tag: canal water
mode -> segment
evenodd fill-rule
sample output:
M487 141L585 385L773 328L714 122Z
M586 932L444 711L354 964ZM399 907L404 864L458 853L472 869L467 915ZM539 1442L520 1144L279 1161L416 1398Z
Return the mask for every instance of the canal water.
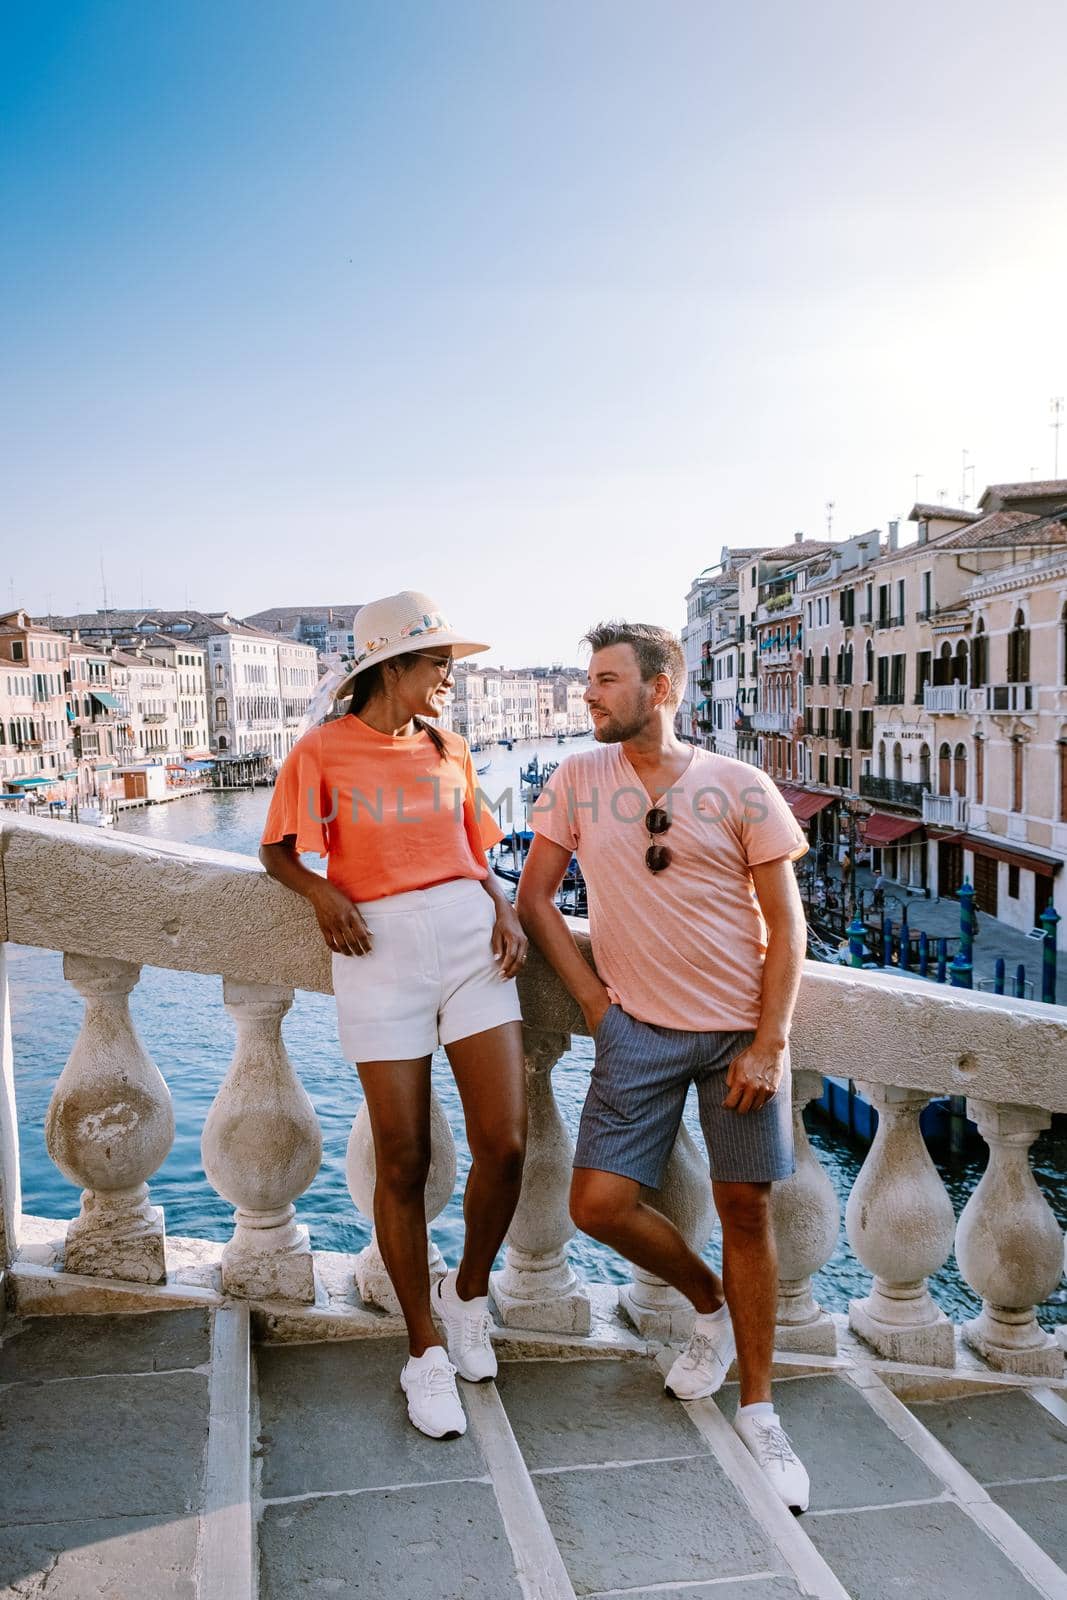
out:
M220 979L147 967L130 1000L135 1025L174 1096L177 1135L170 1156L151 1182L153 1200L165 1207L169 1232L225 1240L232 1229L232 1212L206 1182L200 1159L199 1135L232 1053L235 1029L222 1003ZM21 1144L23 1207L27 1213L65 1219L77 1213L79 1195L53 1165L44 1147L43 1128L49 1097L81 1025L81 999L63 980L59 953L9 946L15 1066ZM337 1048L333 998L298 992L283 1027L287 1049L319 1116L324 1148L321 1170L296 1207L317 1248L352 1251L367 1243L370 1225L355 1211L344 1178L344 1156L350 1128L361 1101L358 1079ZM121 814L119 830L148 842L157 839L254 854L271 792L262 790L202 795ZM479 782L493 802L511 792L515 826L526 820L517 780L533 755L550 762L588 742L574 739L566 745L525 743L476 755L476 764L492 763ZM462 1185L468 1163L459 1104L443 1052L434 1061L434 1084L455 1132L460 1172L455 1196L435 1225L435 1235L448 1261L457 1260L462 1236ZM553 1086L563 1119L574 1137L592 1063L592 1042L580 1035L553 1071ZM835 1255L816 1279L816 1296L828 1310L844 1310L851 1296L866 1291L867 1275L852 1255L842 1229ZM810 1137L841 1198L842 1208L863 1160L864 1150L810 1116ZM1062 1228L1067 1222L1067 1140L1046 1135L1034 1147L1034 1170ZM619 1282L629 1275L625 1264L607 1248L578 1234L569 1246L574 1263L593 1281ZM960 1278L953 1257L930 1284L937 1300L956 1320L977 1310L977 1300ZM958 1214L979 1179L984 1153L955 1161L937 1160ZM1067 1287L1062 1285L1040 1314L1047 1326L1067 1321ZM701 1140L692 1095L686 1119L699 1147ZM718 1261L717 1237L708 1248L709 1259Z

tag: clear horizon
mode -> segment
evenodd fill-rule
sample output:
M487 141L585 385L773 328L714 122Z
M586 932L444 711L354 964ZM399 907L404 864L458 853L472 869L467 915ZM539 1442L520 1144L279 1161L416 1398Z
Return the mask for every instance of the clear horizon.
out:
M364 601L406 586L430 591L459 628L494 640L493 661L574 661L588 624L610 614L682 627L687 586L726 544L788 544L795 530L836 539L906 516L914 499L975 502L985 483L1052 476L1054 447L1067 477L1067 436L1053 434L1050 399L1067 394L1065 292L1067 133L1059 110L1067 12L1039 5L942 10L907 0L889 16L825 0L805 8L764 0L744 10L693 0L501 9L485 1L324 4L300 15L273 0L165 10L73 0L59 12L22 3L4 8L2 81L8 123L0 164L6 236L0 267L6 314L4 605L62 614L100 608L104 567L109 605L256 611L300 597Z

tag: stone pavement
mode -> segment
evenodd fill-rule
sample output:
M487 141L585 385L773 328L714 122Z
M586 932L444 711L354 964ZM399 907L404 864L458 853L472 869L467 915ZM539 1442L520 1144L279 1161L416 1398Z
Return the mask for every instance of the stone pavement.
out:
M1067 1594L1067 1399L1063 1390L1012 1378L969 1382L959 1375L782 1357L775 1392L780 1413L813 1477L812 1510L795 1520L775 1499L729 1425L737 1391L682 1407L663 1394L664 1350L614 1355L531 1343L528 1354L504 1361L496 1384L461 1386L471 1426L460 1441L429 1441L408 1426L397 1378L404 1351L396 1338L261 1346L253 1352L250 1437L240 1426L241 1359L235 1389L224 1384L227 1343L203 1311L128 1316L43 1318L8 1325L0 1349L0 1600L294 1600L693 1600L886 1600L906 1594L917 1600L1062 1600ZM211 1533L212 1503L229 1523L226 1543Z
M1032 938L1003 922L979 911L979 932L974 944L974 976L976 988L981 980L993 980L996 957L1003 956L1006 964L1006 989L1010 993L1017 965L1025 965L1027 980L1033 984L1033 992L1027 997L1041 999L1042 940ZM887 888L886 907L895 928L899 927L903 906L907 908L909 926L913 933L926 930L932 941L939 937L958 938L960 930L960 904L955 898L926 899L920 894L911 894L899 886L891 884ZM876 877L866 867L857 869L857 892L863 891L865 903L869 904ZM1067 954L1060 950L1057 996L1059 1004L1067 1003ZM840 884L840 867L832 862L827 873Z

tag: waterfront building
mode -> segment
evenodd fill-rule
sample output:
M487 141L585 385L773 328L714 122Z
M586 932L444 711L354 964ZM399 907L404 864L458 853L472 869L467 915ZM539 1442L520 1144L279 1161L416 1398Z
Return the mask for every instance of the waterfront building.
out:
M181 754L187 759L203 758L210 754L210 732L206 680L207 653L204 645L187 638L178 638L163 634L145 635L135 653L148 656L176 671L177 708Z
M518 740L532 740L538 736L539 726L537 681L531 671L515 670L503 670L501 674L501 704L503 737Z
M265 632L286 635L298 642L311 645L321 657L350 660L354 653L354 619L360 608L359 604L349 605L270 608L243 618L244 622Z
M798 531L790 545L765 549L737 566L739 647L743 654L743 680L739 680L738 699L737 756L785 780L791 778L797 769L803 689L800 679L802 632L799 597L813 564L831 549L825 542L808 540ZM740 628L744 625L745 641L740 643Z
M6 787L32 787L35 779L47 778L58 784L66 781L60 775L73 772L74 750L67 703L68 640L59 632L35 621L21 607L0 617L0 725L4 731L0 749L0 771Z
M738 604L739 575L741 567L760 553L757 547L732 550L723 545L717 565L707 568L694 580L686 597L687 620L680 637L686 660L686 685L676 724L682 737L705 748L733 756L737 755L737 738L750 711L742 705L742 686L745 682L746 664Z
M133 759L132 736L127 695L117 698L113 677L114 664L110 653L101 647L74 641L69 643L66 679L68 716L72 733L76 798L84 802L108 793L117 767Z
M112 649L112 661L124 671L124 703L128 708L131 747L135 763L165 764L179 761L182 752L177 669L146 652L142 644L133 651Z

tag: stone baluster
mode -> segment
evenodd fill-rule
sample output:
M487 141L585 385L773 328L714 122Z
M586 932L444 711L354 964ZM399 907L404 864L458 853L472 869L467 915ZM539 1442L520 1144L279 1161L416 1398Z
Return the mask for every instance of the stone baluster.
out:
M823 1076L817 1072L794 1070L791 1079L796 1170L792 1177L775 1184L772 1191L773 1220L779 1260L779 1295L775 1344L778 1349L806 1353L835 1354L837 1347L836 1328L831 1316L819 1306L813 1295L811 1277L829 1261L838 1240L841 1213L834 1186L810 1145L803 1120L804 1107L822 1094Z
M952 1366L955 1360L954 1326L932 1299L925 1280L945 1263L952 1249L954 1218L951 1202L920 1134L919 1117L930 1096L921 1090L858 1084L879 1114L877 1134L846 1204L846 1233L855 1255L875 1277L869 1296L849 1302L849 1324L854 1331L886 1359L927 1365Z
M502 1326L587 1335L591 1325L590 1300L567 1259L566 1247L575 1230L568 1209L573 1147L552 1093L551 1070L570 1045L569 1035L524 1027L524 1047L528 1101L528 1144L520 1199L508 1234L504 1268L492 1275L491 1293Z
M1054 1216L1031 1171L1028 1150L1039 1133L1050 1126L1050 1114L1039 1109L969 1099L968 1114L977 1124L990 1152L987 1168L959 1218L955 1252L962 1277L984 1301L980 1315L964 1324L963 1339L993 1367L1014 1374L1057 1377L1063 1376L1063 1348L1036 1321L1035 1308L1056 1289L1064 1264L1063 1238Z
M642 1197L675 1224L693 1250L701 1254L711 1235L716 1219L707 1160L683 1125L673 1147L662 1186L658 1190L642 1189ZM683 1294L644 1269L634 1266L632 1280L619 1290L619 1306L643 1337L674 1343L688 1336L694 1315L693 1306Z
M174 1140L174 1118L170 1094L162 1077L144 1049L130 1018L128 997L140 977L140 966L119 960L67 954L64 958L64 975L86 1001L82 1027L51 1098L45 1125L46 1148L65 1177L82 1187L80 1214L67 1226L65 1271L142 1283L162 1283L166 1278L164 1219L162 1209L151 1205L146 1180L161 1166Z
M355 1281L361 1298L365 1303L399 1315L400 1306L382 1256L373 1227L376 1162L369 1114L365 1102L355 1118L348 1142L346 1156L346 1177L349 1191L356 1207L372 1225L371 1240L356 1258ZM431 1089L430 1125L431 1157L425 1192L425 1212L427 1228L446 1206L455 1189L457 1173L456 1149L450 1126L436 1093ZM427 1248L431 1286L445 1275L446 1264L428 1231Z
M314 1265L307 1228L295 1222L294 1200L307 1189L320 1167L322 1151L321 1131L314 1109L294 1070L282 1040L281 1023L294 998L291 987L225 981L223 1002L236 1023L237 1035L233 1061L206 1118L201 1144L204 1172L218 1194L235 1206L235 1231L222 1256L223 1291L243 1298L278 1299L310 1304L315 1298Z

